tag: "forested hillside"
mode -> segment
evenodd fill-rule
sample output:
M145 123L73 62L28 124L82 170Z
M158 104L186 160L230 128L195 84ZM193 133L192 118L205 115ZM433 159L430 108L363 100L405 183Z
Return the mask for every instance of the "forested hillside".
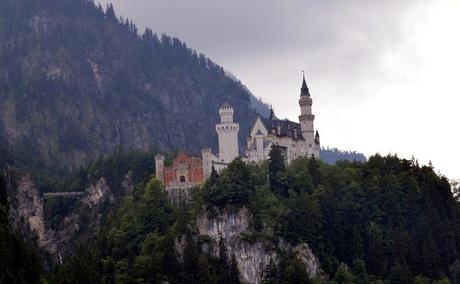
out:
M163 187L155 180L139 185L135 191L124 199L121 206L101 234L99 240L88 249L82 248L50 277L59 280L66 276L69 283L121 282L128 283L167 281L171 283L238 283L238 271L236 263L241 263L219 242L220 253L215 257L206 249L209 238L198 234L197 222L203 209L216 217L224 212L248 209L251 215L250 234L245 234L243 242L252 243L261 242L267 247L276 247L280 238L294 245L306 241L320 261L323 274L320 278L310 279L301 261L293 254L282 254L278 262L269 264L263 272L263 283L450 283L460 283L460 208L453 196L447 179L436 175L430 167L421 167L415 162L392 157L372 156L367 163L341 162L334 166L310 159L298 159L289 166L284 165L280 150L274 149L271 154L271 160L262 166L248 165L237 159L218 176L215 172L202 188L195 189L192 203L188 205L169 205ZM182 240L182 245L178 246L178 240Z
M226 101L236 108L236 119L241 125L241 133L247 133L254 116L249 92L243 85L228 77L222 68L189 48L180 40L163 35L159 36L150 29L141 34L132 23L118 18L112 8L104 9L87 0L0 0L0 141L4 141L20 165L35 169L44 167L75 168L99 157L113 154L119 150L138 149L148 150L152 145L162 148L182 148L196 153L205 145L214 147L217 140L214 125L218 120L218 107Z

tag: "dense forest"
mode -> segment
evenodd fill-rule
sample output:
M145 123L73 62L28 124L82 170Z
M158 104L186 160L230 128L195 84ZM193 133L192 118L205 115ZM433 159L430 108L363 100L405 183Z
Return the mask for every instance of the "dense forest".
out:
M120 206L111 217L97 239L91 245L77 246L74 255L48 275L51 283L158 283L165 281L172 283L238 283L238 271L233 255L227 253L223 244L218 257L202 251L203 236L197 236L196 215L203 209L218 215L224 210L248 208L252 216L251 226L253 234L248 239L269 242L282 238L293 244L307 242L320 260L324 276L318 279L309 279L304 266L292 255L283 255L281 260L268 266L263 276L264 283L460 283L460 206L453 196L448 180L436 174L432 168L392 156L382 157L378 155L371 157L368 162L340 162L336 165L329 165L313 159L298 159L287 167L280 151L273 148L270 161L262 165L248 165L237 159L225 170L219 174L215 172L203 186L193 190L193 201L187 204L171 205L162 185L154 179L149 180L147 176L139 183L134 192L123 199ZM174 242L181 238L185 239L183 255L179 258Z

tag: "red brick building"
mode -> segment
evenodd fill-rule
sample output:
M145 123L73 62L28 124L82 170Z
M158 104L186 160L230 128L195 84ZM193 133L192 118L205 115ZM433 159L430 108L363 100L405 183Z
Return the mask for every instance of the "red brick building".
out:
M164 158L162 155L158 155L155 157L156 163L156 174L157 178L165 184L165 186L181 186L179 185L189 186L198 185L203 183L204 176L203 171L203 164L201 158L187 155L184 151L180 151L177 157L173 160L173 164L168 167L164 167Z

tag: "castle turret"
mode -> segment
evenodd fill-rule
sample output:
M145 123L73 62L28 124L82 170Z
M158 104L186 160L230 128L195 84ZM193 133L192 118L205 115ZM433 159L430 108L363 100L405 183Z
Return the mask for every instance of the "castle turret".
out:
M310 96L309 90L306 83L305 76L303 76L303 79L300 96L299 103L301 111L301 115L299 116L299 120L301 128L301 133L305 140L304 150L308 157L315 153L315 142L314 121L315 117L312 113L312 100Z
M314 156L318 158L319 158L320 152L320 136L318 131L316 131L315 138L315 147Z
M213 165L212 164L212 152L211 148L207 147L206 147L204 148L203 148L201 152L202 152L203 171L204 180L210 177L212 170Z
M155 163L156 175L156 179L162 182L164 182L164 163L165 157L162 155L161 154L157 154L155 157Z
M225 163L229 163L239 156L238 137L239 128L239 124L233 122L234 111L233 107L226 103L219 108L219 114L221 119L221 123L216 125L216 130L218 135L219 145L219 161Z

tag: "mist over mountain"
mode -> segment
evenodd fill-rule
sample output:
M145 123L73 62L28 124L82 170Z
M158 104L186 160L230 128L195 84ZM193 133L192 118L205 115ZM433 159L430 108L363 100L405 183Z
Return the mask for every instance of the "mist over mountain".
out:
M350 161L364 162L368 161L364 154L354 151L346 151L340 150L336 148L332 148L326 147L328 148L322 148L320 154L320 159L324 162L332 165L339 161L343 161L345 160Z
M247 133L255 115L251 102L257 102L242 84L226 75L224 69L202 55L189 48L179 40L165 35L159 36L148 29L141 35L133 23L117 17L111 6L106 10L90 1L56 0L0 0L0 23L0 137L13 153L16 160L23 165L30 165L34 161L38 166L75 168L92 160L96 157L109 155L121 150L136 149L145 150L153 146L160 148L183 148L192 152L197 152L211 141L214 148L217 141L214 125L218 119L218 107L228 101L236 110L235 118L241 125L241 133ZM244 143L244 135L240 135L240 144ZM264 104L255 106L263 111Z

